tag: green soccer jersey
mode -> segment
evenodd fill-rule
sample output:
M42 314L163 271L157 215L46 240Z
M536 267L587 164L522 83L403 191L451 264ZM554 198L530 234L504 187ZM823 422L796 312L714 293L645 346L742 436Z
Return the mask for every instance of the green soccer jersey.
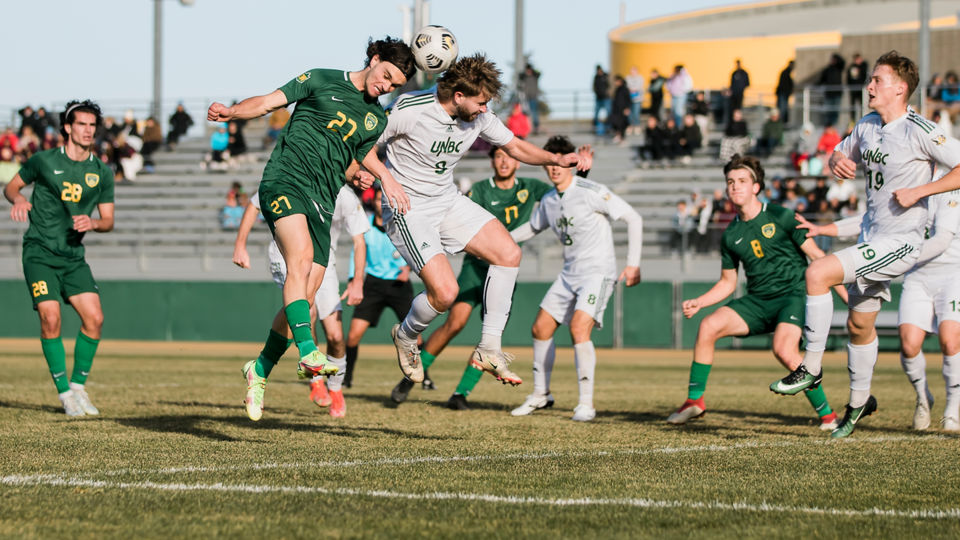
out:
M75 231L72 216L91 215L99 203L114 203L114 175L110 168L94 155L83 161L74 161L66 155L65 146L36 153L24 165L18 172L24 183L35 185L30 200L32 207L29 216L30 225L24 237L24 246L32 244L41 246L56 256L73 259L83 259L85 251L82 242L85 233Z
M735 218L724 231L721 241L722 269L737 269L740 262L744 265L748 294L763 298L772 298L804 290L804 273L807 267L807 259L800 247L806 240L806 230L796 228L799 223L793 211L774 204L764 204L760 213L748 222Z
M534 209L535 203L539 202L546 194L553 190L554 186L535 179L517 177L513 187L509 189L502 189L496 186L494 179L490 178L473 184L468 195L471 199L495 216L505 226L508 231L512 231L529 221ZM480 259L468 253L465 257L465 263L479 263L485 265Z
M279 137L263 173L264 181L284 179L297 183L312 199L333 204L341 187L345 182L344 173L353 160L362 161L386 127L387 119L377 99L368 97L356 88L350 79L348 71L313 69L302 74L280 88L289 102L296 102L295 109Z

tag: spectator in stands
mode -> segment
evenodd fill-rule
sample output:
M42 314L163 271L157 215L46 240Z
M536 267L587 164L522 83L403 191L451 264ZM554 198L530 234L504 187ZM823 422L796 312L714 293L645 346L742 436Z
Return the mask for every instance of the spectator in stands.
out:
M228 145L227 150L228 150L231 163L235 164L241 161L246 161L247 149L243 132L242 127L247 122L244 120L235 120L228 123Z
M531 117L534 134L539 133L539 90L538 81L541 73L533 68L529 63L526 66L521 82L525 100Z
M508 129L516 136L521 139L526 139L529 135L531 131L531 124L529 119L523 111L522 106L517 102L513 107L511 114L508 118L506 124Z
M846 204L840 208L840 215L841 219L863 215L865 212L865 201L859 200L857 196L855 194L851 195Z
M225 229L238 229L240 225L246 205L247 200L245 199L242 204L238 195L233 189L227 193L225 205L221 211L221 226ZM247 196L243 195L244 198Z
M201 170L226 170L225 159L229 158L229 135L227 131L227 125L224 123L219 123L210 138L210 146L211 152L205 155L204 161L200 163Z
M791 210L795 212L800 212L796 209L802 200L797 194L795 190L788 188L785 192L785 196L784 200L780 204L780 205Z
M852 87L849 92L849 97L850 105L852 109L851 118L856 119L861 118L863 86L866 84L869 72L869 68L866 62L859 53L855 53L851 63L846 72L846 84Z
M19 138L12 127L7 127L0 137L0 147L9 147L15 155L19 150Z
M809 208L814 208L818 209L821 207L821 203L827 203L827 194L829 190L826 178L822 177L817 178L815 187L806 194Z
M787 66L780 74L777 87L775 92L777 97L777 107L780 113L781 118L784 123L789 122L789 100L794 90L794 82L792 76L792 72L794 68L794 61L790 60Z
M819 151L813 156L808 157L805 161L801 163L801 175L815 177L821 176L828 161L827 153Z
M666 158L672 161L675 160L680 153L680 143L681 133L676 123L671 116L664 124L663 130L664 132L664 154Z
M191 117L186 111L182 103L177 105L175 113L169 119L169 123L170 129L167 138L167 144L169 149L174 149L178 143L180 138L185 135L194 123Z
M4 185L10 182L20 169L20 164L16 157L16 156L11 147L0 145L0 185Z
M43 150L47 150L58 147L63 145L62 136L59 132L59 127L56 132L49 130L48 129L44 136L41 145Z
M685 236L689 247L689 237L690 233L694 228L694 221L688 209L686 200L679 200L676 206L676 210L672 217L672 229L670 241L671 254L678 253L684 255L684 238Z
M160 148L164 141L164 139L161 128L157 121L154 117L148 117L145 124L142 140L143 144L141 151L144 162L144 167L143 172L150 174L154 173L155 169L155 164L152 158L153 154Z
M934 112L932 119L948 136L953 136L953 125L951 121L949 112L945 109L943 110L939 110Z
M666 86L672 98L672 116L676 125L680 125L686 113L687 102L689 93L693 90L693 81L685 67L681 65L675 66L673 74L667 82Z
M762 158L766 158L770 156L774 149L782 143L785 129L784 124L780 118L780 113L778 109L772 109L770 116L763 126L761 135L757 140L757 145L756 152Z
M691 194L691 215L694 219L696 227L691 233L692 237L692 245L697 252L702 253L708 252L710 248L709 226L712 215L712 201L702 196L699 190L694 190Z
M960 81L958 81L958 75L952 71L948 71L946 75L946 81L942 88L941 96L941 100L946 107L953 113L960 109Z
M833 183L828 190L826 198L834 210L838 210L850 203L852 197L856 203L856 188L853 182L840 178L835 178Z
M125 110L124 119L124 123L120 126L121 130L128 140L131 137L140 137L139 127L132 109Z
M648 92L651 97L651 101L650 114L659 121L661 117L661 111L663 99L663 89L666 79L661 76L656 68L651 71L650 82L648 88Z
M19 152L25 161L41 149L41 141L34 132L33 124L24 126L19 139Z
M745 155L750 145L750 140L747 129L747 125L743 118L742 111L738 109L733 111L731 120L728 124L725 131L725 135L721 140L721 144L719 161L725 164L736 154Z
M705 99L705 93L702 91L698 91L693 102L689 104L689 111L693 116L700 130L701 136L705 138L709 131L709 126L710 122L709 118L711 110L710 105Z
M595 96L595 109L594 124L597 135L605 135L605 124L603 116L609 117L611 101L610 98L610 86L609 75L604 71L600 65L596 65L596 72L593 83L593 89Z
M944 82L942 75L939 73L934 73L927 88L927 99L932 105L942 104L942 89Z
M725 94L730 98L730 110L733 111L743 108L743 102L745 90L750 86L750 81L748 73L741 67L741 62L738 58L735 62L735 69L731 75L730 84Z
M33 108L29 105L18 111L18 114L21 118L21 124L17 134L22 135L24 127L28 126L35 129L35 124L36 114Z
M644 145L640 147L639 156L643 166L648 166L648 161L658 161L663 158L666 141L666 135L655 116L649 116L647 119L647 125L644 132Z
M827 123L817 145L817 151L831 155L834 151L835 147L840 143L842 139L833 124Z
M775 176L771 182L767 184L767 197L770 202L779 203L783 196L783 191L782 178L779 176Z
M268 121L268 125L265 137L263 143L263 149L267 149L276 143L278 137L284 127L289 120L290 114L286 108L281 108L271 114Z
M98 132L98 139L101 143L106 142L112 145L116 137L121 131L121 127L115 123L115 119L111 115L104 118L102 127Z
M645 92L645 80L635 66L631 68L630 73L626 78L626 83L630 96L631 102L631 106L629 118L629 126L627 129L627 134L632 134L639 135L642 129L640 123L640 115Z
M629 116L632 104L628 88L623 77L618 74L614 80L614 91L611 108L609 115L609 123L614 136L613 142L616 144L625 143L625 137L626 129L629 124Z
M828 66L822 71L817 84L828 87L824 89L825 124L830 125L836 125L839 119L840 107L840 103L843 92L842 87L845 62L839 54L834 53L831 56Z
M789 178L783 184L783 190L793 190L799 198L804 198L806 194L806 191L796 178Z
M687 165L692 161L692 156L693 152L701 147L703 138L700 127L696 122L693 114L687 114L684 118L684 122L679 135L678 144L682 162Z
M723 192L718 199L717 192L714 196L715 205L712 215L712 226L710 234L710 244L715 250L719 251L720 241L724 231L727 227L737 216L737 210L734 204L727 198L723 197ZM719 204L715 203L719 200Z
M817 201L816 205L812 205L811 208L816 208L817 210L813 217L813 221L819 225L826 225L834 222L839 219L839 214L832 210L828 202L824 199ZM816 245L825 253L829 253L832 248L834 237L819 235L815 239Z

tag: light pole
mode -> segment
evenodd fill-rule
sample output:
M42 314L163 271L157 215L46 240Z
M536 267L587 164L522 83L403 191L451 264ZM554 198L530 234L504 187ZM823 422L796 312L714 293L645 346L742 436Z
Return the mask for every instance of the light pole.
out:
M162 4L163 0L154 0L154 37L153 80L153 97L151 105L151 115L156 119L158 123L161 122L162 110L162 25L163 11ZM190 6L194 4L194 0L179 0L180 4L184 6Z
M516 92L519 93L521 81L526 67L526 63L524 53L524 4L523 0L515 0L515 68L514 87Z
M930 31L929 22L931 11L930 0L919 0L919 10L920 26L918 34L919 62L919 73L921 93L920 94L920 100L921 114L926 116L926 104L927 86L929 82L930 72Z

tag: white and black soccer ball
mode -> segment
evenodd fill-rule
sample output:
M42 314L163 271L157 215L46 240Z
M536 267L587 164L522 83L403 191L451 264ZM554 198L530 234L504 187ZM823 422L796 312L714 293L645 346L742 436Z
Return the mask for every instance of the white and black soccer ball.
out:
M422 28L415 36L411 46L418 69L427 74L439 73L448 69L455 61L458 55L458 43L451 31L441 26L432 25Z

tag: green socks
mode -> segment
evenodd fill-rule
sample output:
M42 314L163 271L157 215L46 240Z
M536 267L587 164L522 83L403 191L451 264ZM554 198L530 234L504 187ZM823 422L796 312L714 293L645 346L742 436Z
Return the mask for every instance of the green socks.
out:
M425 351L421 351L421 360L424 370L428 369L437 357Z
M830 414L833 412L827 401L823 388L821 386L815 389L805 391L804 393L806 397L815 410L819 418Z
M255 367L256 372L258 376L266 378L289 347L293 340L291 340L271 329L269 336L266 342L265 346L257 360Z
M692 364L690 374L690 381L688 391L688 398L692 400L696 400L702 397L705 391L706 385L712 365L697 363L695 360Z
M311 320L309 304L306 300L296 300L285 307L284 312L299 350L301 358L306 356L315 351L318 350L312 336L311 327Z
M91 370L92 365L98 346L100 340L91 338L85 335L81 330L78 335L75 345L74 356L74 363L71 382L80 385L84 385Z
M57 389L60 394L70 391L69 383L66 375L65 350L61 337L49 339L41 339L41 346L52 377Z
M483 375L483 371L477 369L468 364L457 387L456 388L455 393L465 397L469 395L478 383Z

